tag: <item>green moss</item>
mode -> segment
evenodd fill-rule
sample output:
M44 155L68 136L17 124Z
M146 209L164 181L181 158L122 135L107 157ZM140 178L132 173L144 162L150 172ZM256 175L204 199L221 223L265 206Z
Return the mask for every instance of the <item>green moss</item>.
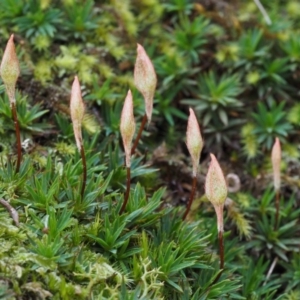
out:
M22 73L18 81L17 110L20 125L23 157L20 172L15 173L16 147L15 129L8 100L0 81L0 196L19 213L20 227L14 225L9 207L0 206L0 299L165 299L180 300L217 299L297 299L300 282L298 273L299 223L299 204L294 197L299 186L298 135L300 112L298 89L300 41L298 37L300 21L297 1L261 1L273 23L268 26L255 3L219 2L212 5L190 1L156 0L88 1L84 7L80 0L48 1L2 0L0 10L0 32L6 39L13 30ZM123 152L119 131L120 115L126 92L129 88L133 91L135 119L140 121L144 113L143 98L134 87L133 72L136 54L136 43L142 44L153 62L158 78L157 91L155 95L153 120L144 131L137 152L132 158L131 185L128 204L124 213L120 215L126 182ZM214 211L202 194L209 153L218 155L225 174L236 172L241 179L241 191L230 195L234 202L227 200L225 212L225 268L218 282L214 282L219 272L218 236ZM201 159L196 198L187 222L182 222L183 204L188 201L191 189L190 168L185 143L187 113L190 106L196 111L205 143ZM87 113L82 124L87 167L86 192L81 196L82 178L82 161L76 148L68 110L72 77L79 76ZM282 182L278 228L275 224L276 213L275 194L268 186L272 186L271 148L275 137L280 137L282 145ZM165 142L169 153L152 151ZM0 49L4 49L6 40L2 40Z

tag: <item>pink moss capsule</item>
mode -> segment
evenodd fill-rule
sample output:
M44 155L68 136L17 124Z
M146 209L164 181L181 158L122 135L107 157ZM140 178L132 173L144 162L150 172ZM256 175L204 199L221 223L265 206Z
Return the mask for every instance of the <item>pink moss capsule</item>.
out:
M206 178L205 187L205 193L208 199L213 205L216 212L218 224L218 231L223 233L223 210L225 201L227 197L227 185L222 171L218 162L216 158L213 154L210 154L211 158L211 161Z
M280 189L281 182L280 173L281 153L281 148L280 141L277 137L275 140L275 141L274 145L273 145L271 157L273 170L273 179L275 191L279 191Z
M210 154L211 158L211 162L208 171L206 178L205 187L205 191L206 195L210 202L214 205L223 205L227 197L227 184L220 166L216 158L213 154Z
M151 120L152 113L153 107L153 100L157 83L157 79L155 71L153 65L144 48L139 44L137 44L137 56L134 71L134 81L136 88L140 91L144 98L145 102L145 107L148 123L149 124Z
M189 110L190 114L188 120L187 130L186 134L187 136L187 140L186 144L192 159L193 171L193 177L196 177L197 175L198 166L201 152L203 147L203 140L201 134L199 125L196 117L194 111L190 108Z
M71 94L70 105L70 109L71 117L73 125L73 129L77 147L80 152L82 145L82 133L81 129L83 117L84 117L85 108L82 97L81 92L80 84L77 76L75 76L72 87Z
M20 72L19 62L17 57L14 43L13 38L14 40L14 35L12 34L6 46L3 57L1 63L0 70L0 74L6 88L7 93L10 101L11 103L15 103L15 88L17 80L19 76Z
M135 131L135 123L133 111L133 103L132 94L130 90L129 90L125 99L121 115L120 130L123 141L126 159L126 167L129 168L131 164L131 153L132 141Z

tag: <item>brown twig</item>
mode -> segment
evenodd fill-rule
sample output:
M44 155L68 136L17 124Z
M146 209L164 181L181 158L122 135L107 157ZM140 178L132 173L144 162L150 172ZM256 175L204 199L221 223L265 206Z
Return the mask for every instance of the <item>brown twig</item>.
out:
M16 173L18 173L19 172L22 155L21 145L21 141L19 124L18 120L16 107L15 102L11 102L11 107L15 128L17 143L17 158Z
M121 215L124 211L126 207L129 197L130 189L131 175L130 171L130 167L127 167L127 179L126 190L124 198L123 204L119 213Z
M182 218L182 220L185 220L190 210L191 206L193 202L194 197L196 189L197 179L198 178L194 176L193 178L192 187L192 188L188 204L185 212Z
M84 194L86 185L87 175L87 171L86 160L84 148L83 143L81 143L81 149L80 151L82 160L83 172L83 179L81 191L81 198L83 199Z
M8 211L14 222L17 227L19 227L19 216L17 210L13 208L10 204L10 203L5 200L1 198L0 200L0 204L5 207L7 211Z
M133 155L134 154L138 144L141 137L141 135L147 121L147 116L146 113L143 117L142 122L140 126L139 131L132 148L131 151L131 155Z
M279 221L279 215L280 199L280 192L278 189L276 192L276 198L275 202L276 208L275 223L274 230L277 230L278 229Z

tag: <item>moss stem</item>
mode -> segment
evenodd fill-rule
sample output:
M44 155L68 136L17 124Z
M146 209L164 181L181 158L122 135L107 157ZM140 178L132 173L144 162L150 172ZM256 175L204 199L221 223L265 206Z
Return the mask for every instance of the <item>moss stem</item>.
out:
M194 197L196 189L197 182L197 178L195 175L193 178L192 184L192 188L188 204L185 212L182 218L182 220L185 220L190 210L191 206L193 202Z
M210 286L210 287L215 284L217 283L221 276L224 270L224 246L223 235L223 231L218 231L219 248L220 262L220 271L216 278L215 279Z
M18 119L17 114L16 106L15 102L11 102L11 107L13 118L14 123L15 127L16 136L17 144L17 158L16 173L18 173L19 172L22 155L21 142L20 131Z
M83 180L81 190L81 198L83 199L86 186L87 175L87 171L86 160L84 148L83 144L81 141L81 146L80 150L82 162L83 170Z
M223 240L224 224L223 218L224 208L224 204L222 205L214 205L217 217L218 231L219 250L220 262L220 271L219 273L213 282L212 285L216 283L217 283L223 272L224 268L224 244Z
M143 117L142 122L140 126L139 131L132 148L131 151L131 155L133 155L134 154L138 144L141 137L141 135L147 121L147 116L146 113Z
M220 254L219 252L220 258L220 270L223 270L224 268L224 246L223 235L223 231L219 231L218 233L219 245L219 250Z
M124 211L126 207L129 197L130 190L131 176L130 167L127 167L127 179L126 190L124 198L123 204L119 213L121 215Z
M274 230L277 230L278 229L279 221L279 216L280 200L280 192L278 189L276 192L276 198L275 202L276 208L275 223Z

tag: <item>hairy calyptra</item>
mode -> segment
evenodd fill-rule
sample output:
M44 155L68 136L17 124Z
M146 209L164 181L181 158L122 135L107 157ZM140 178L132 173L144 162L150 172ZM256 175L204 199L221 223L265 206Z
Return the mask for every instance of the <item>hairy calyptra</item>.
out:
M218 232L223 232L223 209L225 201L227 197L227 184L220 166L216 158L213 154L210 154L211 158L211 161L206 178L205 187L205 192L208 199L213 205L215 209L217 215L218 227Z
M78 150L80 151L82 147L82 129L81 131L82 122L84 115L85 109L82 97L81 92L80 84L77 76L75 76L72 87L71 92L70 107L70 111L73 127L74 134Z
M205 187L205 192L207 197L211 203L215 206L219 206L224 205L225 201L227 197L227 184L221 168L214 154L210 154L211 158L211 162L208 171L206 178Z
M151 120L152 113L153 107L153 100L156 87L157 83L157 77L153 65L144 48L139 44L137 44L137 56L135 64L134 73L134 81L136 88L140 91L144 98L145 102L145 107L148 123L149 124Z
M72 86L71 92L70 107L70 111L73 127L74 134L76 142L77 148L81 155L83 170L83 180L81 190L81 198L83 198L85 190L87 177L87 170L85 152L83 144L81 126L82 128L82 123L85 111L85 107L83 101L81 91L80 84L77 76L75 76Z
M14 35L12 34L6 46L3 57L1 63L0 70L0 74L5 86L9 99L11 104L16 102L15 97L15 88L17 80L20 74L20 71L19 62L16 54L15 47L13 39L14 39Z
M125 158L126 168L127 175L126 190L123 203L119 213L121 215L125 210L129 197L130 192L131 172L130 165L131 167L131 158L132 142L135 131L135 123L133 111L133 103L132 94L130 90L129 90L125 99L121 115L120 130L123 142L125 154Z
M197 172L200 156L203 146L203 140L200 132L200 128L196 117L194 111L190 108L189 110L190 114L188 120L187 130L186 134L187 138L186 144L192 159L193 171L193 176L195 177L197 176Z
M273 170L273 182L276 195L275 202L276 211L275 218L275 224L274 229L276 230L278 229L279 221L280 200L280 188L281 182L280 173L281 153L281 147L279 138L276 137L272 150L271 158Z
M279 138L276 137L274 145L273 145L271 157L273 170L273 179L275 191L281 190L280 189L281 181L280 176L280 172L281 154L281 147L280 143Z
M188 120L186 136L187 136L187 142L186 140L187 147L192 159L193 170L192 174L193 174L192 188L188 204L185 212L182 218L184 220L187 216L189 212L193 202L194 196L196 191L197 179L197 173L199 162L200 156L203 146L203 142L202 137L200 132L200 128L194 112L191 108L189 109L190 113Z
M223 214L224 204L227 197L228 190L227 189L227 184L222 171L218 162L216 158L213 154L210 154L211 158L211 161L206 178L205 187L205 192L208 199L213 205L217 216L218 238L219 242L220 262L220 270L224 270L224 252L223 233L224 229L223 220ZM214 282L215 283L218 281L222 273L221 271L215 279Z
M16 106L15 89L16 84L20 71L19 62L16 54L14 42L13 41L14 35L12 34L8 42L1 62L0 69L0 74L5 86L6 90L9 100L15 127L16 136L17 144L17 157L16 172L19 172L22 155L21 137Z
M130 90L129 90L125 99L121 115L120 128L121 135L123 140L124 149L126 158L126 167L130 169L131 161L130 163L131 157L131 147L132 141L135 131L135 123L133 111L133 103L132 94Z

